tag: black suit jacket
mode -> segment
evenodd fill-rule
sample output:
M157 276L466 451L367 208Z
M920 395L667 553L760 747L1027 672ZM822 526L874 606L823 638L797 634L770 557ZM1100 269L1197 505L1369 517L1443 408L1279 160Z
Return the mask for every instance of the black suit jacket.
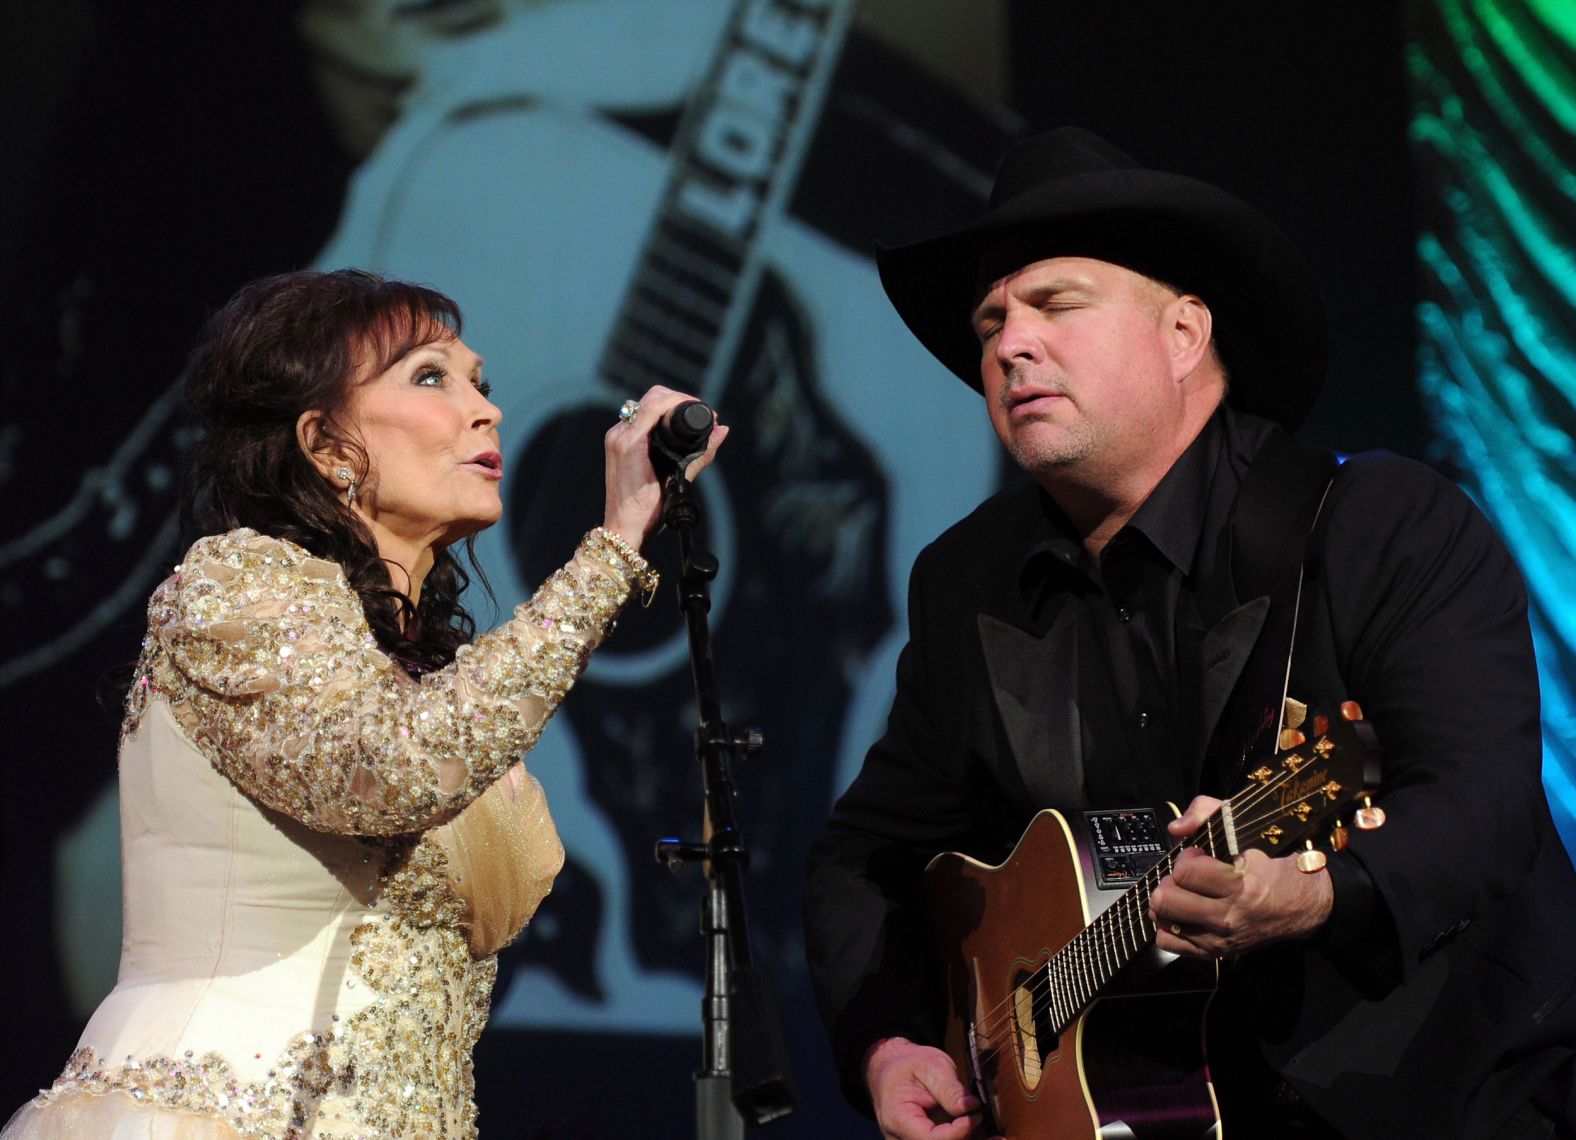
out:
M1546 1110L1576 1122L1576 879L1553 827L1542 788L1537 684L1521 580L1502 544L1464 494L1425 467L1390 455L1355 456L1338 477L1324 512L1291 692L1360 702L1384 745L1386 828L1358 834L1336 860L1337 912L1319 939L1250 953L1226 973L1211 1016L1211 1032L1264 1057L1320 1113L1349 1136L1487 1135L1537 1088ZM1026 553L1048 535L1039 489L1027 484L996 495L920 554L909 585L910 641L899 662L897 694L888 725L812 853L804 917L812 976L848 1096L864 1104L860 1057L873 1039L892 1034L939 1043L941 998L918 892L921 868L939 850L958 850L998 863L1039 808L1084 806L1083 725L1073 690L1076 644L1021 573ZM1220 713L1262 626L1268 600L1233 595L1217 503L1194 572L1210 579L1199 698L1206 729ZM1229 447L1248 447L1263 435L1229 418Z

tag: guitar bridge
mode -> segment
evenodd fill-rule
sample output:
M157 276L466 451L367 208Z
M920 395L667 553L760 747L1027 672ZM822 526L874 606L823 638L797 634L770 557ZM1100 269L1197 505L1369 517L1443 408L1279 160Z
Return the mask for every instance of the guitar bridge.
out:
M970 1008L973 1014L967 1021L965 1041L969 1070L974 1093L981 1102L985 1125L992 1135L998 1134L1000 1130L994 1106L995 1089L991 1073L996 1063L996 1046L988 1038L982 1039L979 1029L979 1019L984 1013L979 1004L980 986L979 963L977 959L971 961L971 981Z

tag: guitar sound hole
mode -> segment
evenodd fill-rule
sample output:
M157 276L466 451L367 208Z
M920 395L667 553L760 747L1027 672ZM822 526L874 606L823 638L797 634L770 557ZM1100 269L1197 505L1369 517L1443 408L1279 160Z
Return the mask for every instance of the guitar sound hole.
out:
M1040 1029L1033 1011L1033 997L1027 986L1020 984L1014 988L1013 997L1015 1038L1020 1077L1025 1087L1031 1091L1037 1088L1041 1077L1043 1064L1040 1048Z
M1019 979L1012 992L1012 1020L1015 1050L1021 1080L1025 1089L1031 1093L1038 1087L1045 1067L1055 1061L1059 1043L1055 1026L1052 1022L1048 989L1038 972Z

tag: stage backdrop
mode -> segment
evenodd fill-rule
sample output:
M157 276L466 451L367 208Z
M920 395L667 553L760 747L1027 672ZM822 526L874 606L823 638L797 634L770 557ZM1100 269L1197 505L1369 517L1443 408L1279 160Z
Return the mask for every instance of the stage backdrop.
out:
M1400 4L1355 0L1309 13L993 0L475 0L432 6L373 0L137 7L115 0L65 0L48 8L7 2L0 40L29 46L6 79L1 138L19 176L0 185L0 375L7 411L0 433L0 611L9 634L0 659L8 763L3 880L6 927L3 1112L53 1076L114 973L120 931L113 761L119 684L137 651L146 594L181 553L173 503L190 435L172 382L201 319L247 278L301 266L361 265L434 284L457 298L505 413L506 517L478 546L500 606L473 600L483 623L524 596L598 519L599 441L621 400L658 381L702 394L734 429L723 464L705 480L706 541L723 562L711 617L726 717L765 730L765 754L736 772L751 863L747 884L755 949L779 996L804 1106L776 1135L872 1135L839 1100L807 989L797 916L805 852L828 807L882 726L902 639L904 578L919 548L996 486L1005 473L976 397L913 344L879 291L870 249L963 221L980 207L999 151L1025 130L1071 122L1099 129L1151 162L1218 181L1264 207L1308 250L1330 297L1335 340L1330 389L1307 434L1343 449L1383 446L1450 465L1515 544L1535 592L1548 715L1549 787L1572 828L1571 611L1558 586L1570 577L1572 201L1572 26L1557 2ZM528 759L547 789L569 855L563 877L524 937L504 955L492 1020L476 1058L487 1136L676 1137L691 1134L689 1074L699 1060L700 873L658 867L653 840L700 830L688 670L671 590L630 612ZM672 582L673 550L658 538L657 559Z
M1529 587L1544 703L1545 783L1568 849L1576 848L1576 503L1576 174L1576 7L1556 0L1440 0L1415 4L1407 62L1414 103L1411 134L1419 180L1419 381L1439 443L1439 458L1480 504L1516 552Z

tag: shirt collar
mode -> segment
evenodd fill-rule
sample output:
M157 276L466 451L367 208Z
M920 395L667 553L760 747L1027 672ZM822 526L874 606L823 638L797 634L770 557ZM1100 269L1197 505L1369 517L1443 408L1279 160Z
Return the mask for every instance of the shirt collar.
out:
M1216 468L1222 432L1222 412L1217 412L1173 465L1123 529L1139 532L1182 573L1188 573L1192 567L1203 526L1211 477Z
M1211 478L1218 462L1225 410L1217 412L1169 470L1119 534L1131 530L1143 535L1161 555L1184 574L1191 570L1203 528ZM1023 564L1025 581L1032 580L1031 568L1043 559L1088 573L1081 539L1053 499L1042 490L1039 497L1046 524L1045 534L1026 549Z

